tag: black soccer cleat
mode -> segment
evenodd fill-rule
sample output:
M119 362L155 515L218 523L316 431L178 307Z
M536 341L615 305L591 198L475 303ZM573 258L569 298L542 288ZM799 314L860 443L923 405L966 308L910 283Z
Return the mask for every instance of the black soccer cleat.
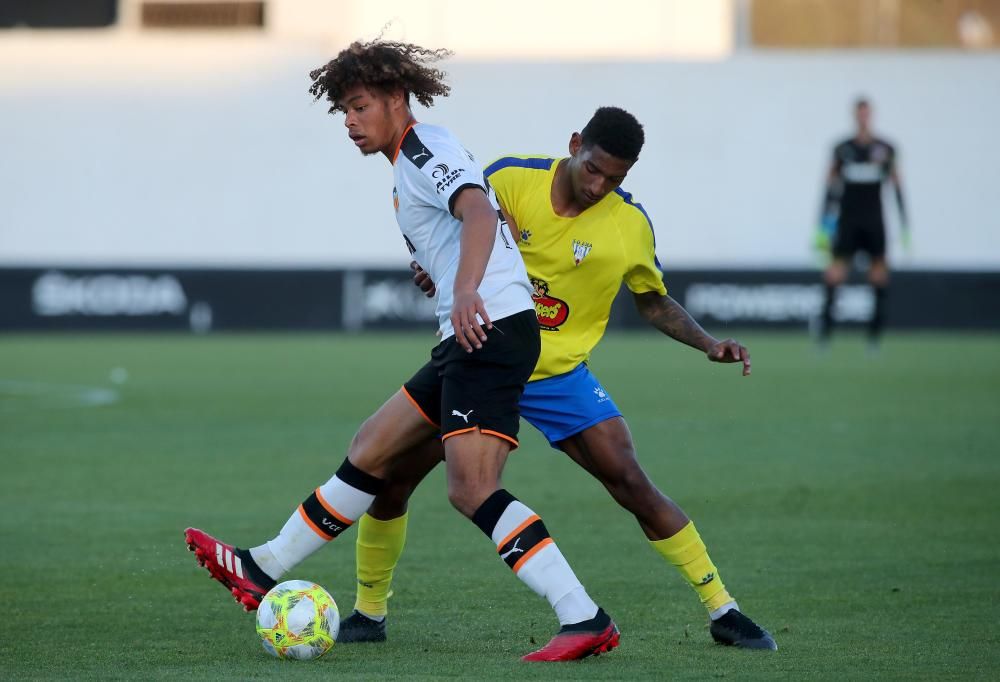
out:
M386 619L379 621L374 620L354 609L351 615L341 620L339 632L336 640L338 644L350 643L379 642L386 642Z
M712 637L717 643L749 649L756 649L777 650L777 645L771 635L738 610L732 609L718 619L711 622L710 631Z

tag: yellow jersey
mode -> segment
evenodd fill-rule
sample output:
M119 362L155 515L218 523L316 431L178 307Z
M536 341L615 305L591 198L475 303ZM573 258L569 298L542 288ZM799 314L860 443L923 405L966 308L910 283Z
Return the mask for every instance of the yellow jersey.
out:
M655 240L650 219L640 204L634 202L630 194L619 188L576 217L569 218L556 215L551 202L551 190L559 160L545 157L507 155L490 164L484 173L500 204L513 219L520 232L519 247L534 291L532 296L542 333L541 354L530 382L569 372L586 360L605 332L612 304L623 282L634 293L656 292L666 295L660 266L655 253Z

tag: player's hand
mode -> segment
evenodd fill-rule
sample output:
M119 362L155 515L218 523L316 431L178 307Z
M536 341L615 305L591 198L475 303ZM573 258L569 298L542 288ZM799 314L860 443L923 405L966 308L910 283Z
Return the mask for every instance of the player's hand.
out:
M743 368L742 375L747 376L751 374L751 364L750 355L748 349L737 341L732 338L717 342L708 348L706 355L710 361L722 363L743 363Z
M829 234L820 228L815 231L813 242L813 248L818 252L822 254L829 253L831 246L831 240Z
M414 285L418 287L428 298L433 298L436 293L436 286L429 276L416 261L411 261L410 268L414 273L413 280Z
M830 213L826 213L821 219L820 223L817 228L814 238L814 247L817 251L825 253L829 252L837 227L837 215Z
M477 291L473 289L455 291L452 312L450 317L455 333L455 340L470 354L474 349L480 349L488 337L477 319L477 315L481 318L487 329L492 329L492 324L481 298Z

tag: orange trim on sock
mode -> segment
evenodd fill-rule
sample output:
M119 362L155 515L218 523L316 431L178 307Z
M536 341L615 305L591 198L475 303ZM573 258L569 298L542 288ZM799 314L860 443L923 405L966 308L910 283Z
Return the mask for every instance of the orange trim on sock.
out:
M496 431L491 430L487 430L481 429L481 433L498 437L511 443L516 447L519 447L519 444L517 440L509 436Z
M441 436L442 441L450 437L473 431L478 429L478 426L474 426L467 428L458 430L450 432Z
M354 522L348 519L338 512L335 509L322 495L320 488L316 488L315 493L317 498L326 511L347 526L351 526Z
M525 562L527 561L544 547L555 543L551 537L547 537L527 552L515 563L512 570L517 573Z
M308 516L305 511L303 506L300 504L298 508L298 513L310 528L325 541L330 541L335 537L328 534L319 528Z
M540 520L540 518L537 514L533 514L523 522L497 545L498 550L514 539L517 535L534 522Z
M404 386L400 388L404 395L423 418L431 425L435 428L440 429L440 425L431 420L413 397L409 393Z

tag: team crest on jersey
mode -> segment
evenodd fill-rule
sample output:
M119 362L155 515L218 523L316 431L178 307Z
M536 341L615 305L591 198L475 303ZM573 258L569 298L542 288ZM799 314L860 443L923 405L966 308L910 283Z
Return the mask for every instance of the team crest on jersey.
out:
M520 241L526 245L530 245L530 239L532 235L531 231L524 229L520 229Z
M543 280L532 278L531 282L533 289L532 298L535 305L536 314L541 330L546 331L556 331L569 317L569 307L566 302L550 295L548 283Z
M399 197L398 192L395 186L392 193L393 199L394 210L398 213L399 209Z
M582 261L591 251L593 247L591 243L578 240L573 240L572 244L574 256L575 265L579 266Z

